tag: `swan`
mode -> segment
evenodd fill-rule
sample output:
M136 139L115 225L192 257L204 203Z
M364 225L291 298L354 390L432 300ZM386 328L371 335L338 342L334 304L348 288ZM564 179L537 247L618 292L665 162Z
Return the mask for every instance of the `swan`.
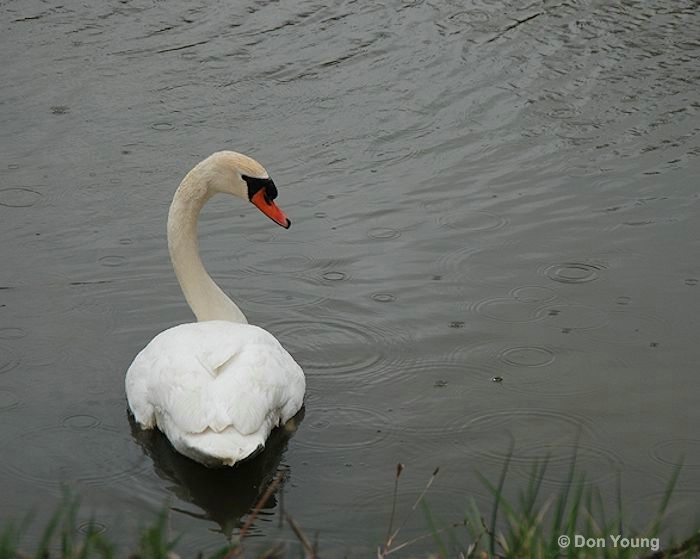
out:
M168 247L174 270L185 298L198 322L178 325L161 332L135 357L126 374L125 384L128 406L136 422L144 429L159 428L178 452L206 466L230 466L261 451L272 429L289 421L302 408L305 389L305 377L301 368L273 335L261 328L250 324L241 310L216 284L205 270L198 251L197 220L201 208L216 193L230 194L249 201L281 227L290 228L290 221L274 202L277 195L276 186L263 166L248 156L232 151L220 151L199 162L185 177L176 191L169 210L167 225Z

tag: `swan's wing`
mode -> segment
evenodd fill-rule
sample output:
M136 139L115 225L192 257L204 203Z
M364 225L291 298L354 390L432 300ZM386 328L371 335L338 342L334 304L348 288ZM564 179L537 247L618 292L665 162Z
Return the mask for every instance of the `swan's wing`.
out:
M219 321L211 321L174 327L160 334L138 355L129 369L126 380L127 398L137 421L147 428L157 423L163 430L177 430L182 435L203 433L207 431L220 432L233 428L241 436L257 434L261 429L269 431L269 424L287 421L301 408L305 386L304 376L300 367L272 335L257 326Z

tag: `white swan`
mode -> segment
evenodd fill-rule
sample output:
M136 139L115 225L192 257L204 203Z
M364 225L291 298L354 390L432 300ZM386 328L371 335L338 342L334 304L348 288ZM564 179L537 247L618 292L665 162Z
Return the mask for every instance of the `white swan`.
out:
M239 308L214 282L205 270L198 252L197 217L205 202L218 191L247 199L279 225L288 229L290 222L274 202L278 191L265 169L253 159L235 152L223 151L214 154L199 163L185 176L175 194L170 208L167 227L170 256L183 293L198 322L176 326L157 335L136 357L127 372L125 381L128 404L137 422L145 429L157 427L164 433L178 452L208 466L231 465L260 451L273 428L286 422L301 409L305 388L305 378L301 368L273 336L263 329L249 324Z

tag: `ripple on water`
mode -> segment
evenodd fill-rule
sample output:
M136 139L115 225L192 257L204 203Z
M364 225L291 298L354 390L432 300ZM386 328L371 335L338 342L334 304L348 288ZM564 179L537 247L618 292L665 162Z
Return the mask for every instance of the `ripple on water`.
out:
M10 410L15 408L19 405L20 401L19 397L13 391L2 389L0 392L0 411L5 411Z
M371 299L379 303L391 303L396 301L396 296L390 293L375 293L371 295Z
M531 303L526 303L513 297L498 297L486 299L477 303L473 306L473 310L477 313L488 318L502 322L511 323L526 323L535 321L539 319L536 312L537 306Z
M579 113L576 107L570 104L564 103L560 103L559 106L549 110L546 114L551 117L557 119L569 119L574 117Z
M51 105L50 110L53 115L64 115L69 113L70 111L70 107L63 105L55 105L57 106L52 106Z
M541 319L538 310L541 305L556 298L556 294L549 288L538 286L522 286L511 290L508 297L500 297L488 298L475 304L471 307L476 313L491 319L508 323L522 323L533 322Z
M70 416L60 425L24 432L4 442L2 451L3 457L0 468L15 477L54 488L57 482L83 483L94 485L104 485L128 480L133 474L145 467L147 463L143 455L134 450L133 440L123 432L101 426L90 416Z
M626 221L622 223L623 225L635 227L655 224L655 220L650 218L651 219L646 219L634 220Z
M686 467L700 467L700 439L677 438L658 443L653 446L650 451L650 455L655 461L670 465Z
M558 478L551 473L560 471L561 464L569 464L576 446L588 449L591 457L609 454L592 442L594 438L588 419L574 414L566 414L556 410L532 409L514 409L488 413L472 419L468 422L469 439L468 443L476 459L501 466L508 457L512 446L511 464L524 474L529 475L534 465L543 462L548 456L550 466L555 466L549 475L551 482ZM548 442L543 445L543 440Z
M551 288L540 286L528 286L515 287L510 293L512 297L524 303L536 303L540 304L549 302L556 298L556 294Z
M266 232L252 232L250 233L245 233L244 238L249 241L255 243L262 243L269 242L273 241L276 237L274 234Z
M623 468L623 461L616 453L600 446L583 443L554 444L544 443L539 443L518 448L514 453L512 460L514 470L523 477L531 477L535 465L542 465L546 459L547 464L541 479L554 485L565 486L570 483L569 478L572 462L578 475L585 474L584 485L597 485L614 478Z
M116 267L124 265L127 261L126 257L118 255L107 255L99 258L99 262L102 266L111 267Z
M0 329L0 339L19 339L24 337L28 334L26 332L23 328L17 327L4 327Z
M486 363L496 370L496 381L492 375L491 381L498 382L502 388L510 391L556 397L594 393L601 390L600 386L594 383L582 381L592 366L592 361L588 353L567 347L525 346L506 346L494 343L487 343L472 348L463 355L464 359ZM605 366L612 366L607 361Z
M524 347L517 347L509 348L501 352L500 356L500 360L507 364L525 367L541 367L546 366L554 362L555 356L552 351L544 347Z
M681 486L677 484L673 489L671 504L666 510L663 516L664 526L672 526L676 529L681 526L687 526L688 530L695 530L698 506L700 502L700 489L696 487ZM642 495L636 494L625 500L630 511L657 511L660 504L668 499L667 490L659 489ZM667 474L657 482L645 486L648 490L652 487L667 488L670 475Z
M84 535L93 534L104 534L107 530L107 526L100 522L93 520L88 520L80 523L77 527L78 532Z
M554 441L563 440L568 440L572 437L582 436L589 437L593 436L590 420L586 417L571 413L564 413L557 410L537 409L513 409L490 412L468 419L467 424L469 428L481 433L507 433L515 436L516 441L521 435L532 435L533 430L538 432L536 439L546 439ZM523 436L523 440L530 437Z
M9 188L0 189L0 206L16 208L24 208L33 206L40 200L43 194L35 190L25 187L7 187Z
M401 478L394 504L394 495L390 485L369 483L353 491L354 498L350 505L351 509L378 526L386 526L394 509L400 521L409 513L423 491L432 471L426 469L422 474L422 478L418 481L409 480L405 473ZM443 480L441 471L422 500L433 511L439 511L440 519L453 521L464 518L465 510L469 503L474 502L478 510L485 511L490 510L494 498L487 491L470 487L467 495L451 490L447 481ZM409 547L413 552L408 556L423 556L416 547L421 544L417 543ZM417 518L412 518L414 524L419 524L420 515L416 515ZM411 530L409 522L405 529ZM421 475L414 471L413 476ZM440 461L436 456L436 463ZM447 484L448 488L441 487Z
M57 274L42 276L42 281L35 285L21 286L28 293L32 290L32 297L26 297L24 303L27 313L33 315L44 315L45 319L52 317L59 317L62 321L74 319L76 312L80 314L79 320L75 321L74 327L93 328L93 323L87 324L91 318L100 322L110 324L114 314L114 309L105 297L100 297L92 290L89 297L84 290L93 287L107 286L111 284L110 280L76 281L75 277Z
M287 254L289 255L275 256L270 258L258 259L252 266L248 267L251 271L268 274L301 272L320 267L319 263L315 260L306 256L297 254Z
M377 227L370 229L367 233L367 237L378 240L387 240L399 238L401 235L401 231L392 228L382 227Z
M386 344L385 338L387 333L376 330L368 325L324 317L316 322L289 320L271 321L264 326L284 342L285 346L308 373L319 372L322 377L360 374L375 377L378 369L386 369L388 362L384 352Z
M87 414L74 414L63 419L63 425L72 429L90 429L98 426L101 422L97 417Z
M604 327L609 322L609 315L602 310L592 306L573 304L554 304L539 308L538 313L543 325L557 329L565 333L568 333L574 330L592 330Z
M20 358L14 351L6 347L0 346L0 374L6 373L14 369L19 366L20 362Z
M440 213L437 218L437 222L441 227L458 230L466 232L479 232L492 231L504 227L507 223L506 219L491 212L485 211L466 211L453 208Z
M71 329L54 329L43 340L41 350L28 354L24 359L30 359L33 365L55 363L57 360L64 363L84 359L85 363L94 362L100 356L94 347L73 343L75 336L87 331L96 336L98 332L108 336L113 332L116 314L109 297L102 297L98 295L99 286L108 284L96 284L96 290L92 291L93 286L71 285L71 278L59 276L53 280L46 289L36 293L35 297L29 298L26 303L27 311L37 316L41 315L46 320L58 320L62 323L71 324ZM104 351L109 353L110 347L101 347L103 363L105 358ZM70 345L72 351L65 351L66 344ZM85 289L91 289L90 295L86 293Z
M326 297L319 292L317 284L306 279L293 276L285 276L285 279L281 287L270 290L258 289L254 289L245 295L245 306L254 305L267 308L284 308L307 307L316 305L326 300Z
M295 435L295 445L299 445L326 453L336 451L365 448L377 445L388 435L392 423L386 414L373 409L341 404L329 404L326 400L323 407L316 407L307 410L304 420L304 429Z
M531 267L531 263L526 260L517 245L509 244L481 249L476 249L469 246L462 247L446 254L438 259L438 266L445 271L444 280L462 279L476 285L487 285L491 287L495 285L506 285L511 286L518 283ZM503 261L509 261L509 266L503 266Z
M323 279L330 281L344 281L347 277L346 273L335 271L330 271L322 274Z
M437 400L443 402L447 399L460 398L473 394L476 388L481 387L495 374L496 369L470 363L465 356L452 360L447 357L441 360L427 359L412 360L401 363L399 371L388 380L384 379L384 382L397 382L401 384L402 400L403 404L424 402L428 408L435 405ZM413 416L406 418L406 422L410 427L422 432L444 431L446 427L441 421L436 425L432 426L424 422L417 423ZM416 413L421 413L417 408L413 408ZM437 390L446 387L447 391ZM396 418L400 416L399 410Z
M151 128L157 131L170 131L174 129L174 125L172 123L166 122L158 122L150 124Z
M585 283L594 281L599 278L599 272L606 268L603 265L583 262L569 262L567 263L556 264L546 267L543 273L550 279L562 283L572 284L573 283Z
M486 28L484 24L488 22L491 17L488 12L477 9L462 9L450 15L442 21L437 21L436 24L442 32L450 35L468 32L472 30L476 30L482 34Z
M606 322L600 329L585 333L587 337L615 344L633 344L637 343L646 345L668 337L670 325L659 316L638 313L625 310L617 310L608 312Z
M503 217L497 214L487 210L464 210L465 204L456 204L452 198L445 200L433 200L426 202L421 202L424 211L432 215L439 226L443 228L462 231L471 233L492 231L503 227L507 224L507 220Z

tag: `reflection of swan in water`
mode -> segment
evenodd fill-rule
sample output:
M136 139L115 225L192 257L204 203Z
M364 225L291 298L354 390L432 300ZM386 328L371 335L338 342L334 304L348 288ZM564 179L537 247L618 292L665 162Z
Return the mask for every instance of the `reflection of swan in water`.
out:
M179 499L196 505L204 513L197 513L180 509L172 509L191 516L216 522L225 536L230 539L234 531L242 526L241 520L258 502L277 473L288 441L303 418L304 408L284 426L272 431L262 452L252 458L238 463L233 468L213 469L201 465L175 451L165 436L158 429L142 430L132 416L128 413L132 436L153 461L157 475L163 479L173 483L169 488ZM274 493L264 506L262 510L271 510L277 505Z

